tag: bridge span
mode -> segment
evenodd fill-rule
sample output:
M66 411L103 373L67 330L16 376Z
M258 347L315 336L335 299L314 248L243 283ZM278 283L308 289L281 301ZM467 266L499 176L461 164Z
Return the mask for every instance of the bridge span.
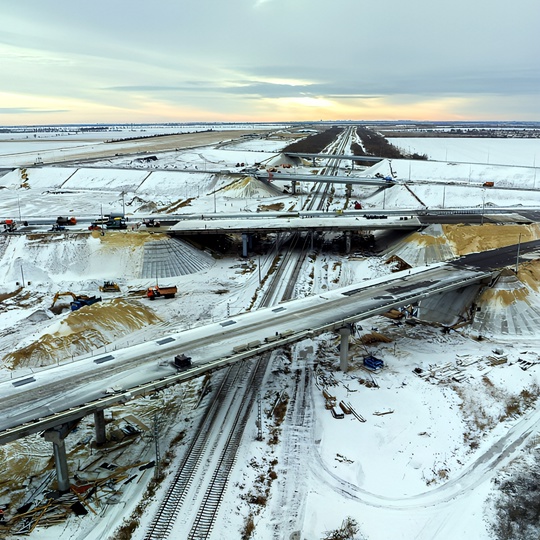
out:
M225 320L165 335L159 339L109 352L105 352L73 361L67 360L56 366L37 371L27 376L0 382L0 444L71 421L113 405L173 384L185 381L233 363L327 331L336 330L362 320L431 296L479 282L490 282L493 272L467 267L458 267L451 264L440 264L402 272L252 312L238 315ZM192 357L194 368L189 371L178 373L171 364L174 354L185 353Z

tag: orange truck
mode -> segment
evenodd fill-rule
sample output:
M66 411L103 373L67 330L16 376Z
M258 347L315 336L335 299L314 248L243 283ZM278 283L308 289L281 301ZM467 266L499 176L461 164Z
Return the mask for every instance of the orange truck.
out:
M487 181L483 183L483 187L492 187L494 186L494 182L492 181Z
M177 291L177 286L160 286L156 285L151 287L147 289L147 296L150 300L154 300L160 297L168 298L172 298L176 295Z

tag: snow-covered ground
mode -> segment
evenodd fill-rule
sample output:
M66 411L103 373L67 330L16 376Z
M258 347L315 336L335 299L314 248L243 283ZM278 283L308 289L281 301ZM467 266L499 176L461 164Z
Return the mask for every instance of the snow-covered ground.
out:
M248 516L253 518L256 539L282 539L300 530L298 538L316 540L351 516L369 540L451 540L468 537L488 540L494 480L507 477L515 467L534 458L537 428L540 413L535 400L524 399L540 386L536 336L527 330L495 328L486 314L482 328L466 326L448 334L433 326L403 324L381 316L364 322L351 344L351 371L339 372L338 336L329 334L294 345L289 354L275 353L262 396L262 411L270 410L279 392L295 395L295 374L308 369L310 384L304 412L292 407L280 428L278 444L270 443L274 420L263 413L263 441L257 441L254 410L212 538L239 538ZM201 271L173 278L179 292L176 298L152 303L141 294L154 281L141 276L146 243L167 241L163 234L128 230L104 235L86 232L53 234L37 231L26 236L4 236L0 247L1 295L0 324L1 378L7 378L70 357L157 338L164 332L224 318L247 308L259 292L259 263L263 274L271 272L272 256L214 259ZM131 223L143 212L205 213L255 210L276 204L285 209L299 209L312 187L306 184L297 198L253 180L240 179L213 171L241 169L235 165L271 162L287 141L254 139L220 147L214 146L159 154L157 162L143 164L122 156L95 164L95 169L81 167L29 168L24 179L20 168L1 176L0 216L17 217L69 215L98 217L102 211L125 207ZM539 204L530 147L505 139L516 162L504 167L421 163L394 160L376 165L363 174L387 173L390 166L404 179L430 180L443 184L409 184L416 197L402 184L381 192L357 187L348 202L343 187L337 187L330 208L337 211L358 198L366 207L421 208L451 206ZM159 414L162 453L176 435L195 426L203 408L196 408L201 380L113 409L108 431L116 433L132 415L148 427L128 446L127 439L99 452L89 444L93 426L89 417L66 439L72 472L86 480L112 473L99 465L105 461L123 467L155 459L151 433L155 413ZM38 526L29 538L74 540L115 538L115 528L135 510L154 470L134 470L135 481L118 483L113 493L95 503L95 512L49 528ZM393 270L383 258L357 253L347 257L327 250L308 257L295 293L302 297L388 274ZM50 470L51 446L35 435L0 448L5 470L0 475L0 502L21 506ZM492 313L531 312L539 303L536 262L523 264L518 275L520 285L506 284L482 301L482 309ZM55 292L102 295L104 301L77 312L50 309ZM323 387L339 401L348 402L366 422L349 415L336 420L325 407ZM458 139L452 152L474 163L488 162L474 139ZM436 241L447 242L452 253L466 252L458 229L446 229ZM133 538L142 539L157 498L144 499L140 526ZM385 368L374 374L363 369L362 360L367 351L384 360ZM99 293L98 286L107 278L119 282L121 293ZM410 238L413 251L429 243L430 232ZM422 140L414 150L424 154L430 144L448 144L448 139ZM515 189L484 189L481 185L488 177ZM488 229L494 238L514 237L517 229ZM0 140L0 155L5 166L10 149ZM250 494L265 493L264 504L250 503ZM184 446L177 442L173 449L179 456ZM446 170L458 171L450 182ZM519 234L537 234L530 227Z

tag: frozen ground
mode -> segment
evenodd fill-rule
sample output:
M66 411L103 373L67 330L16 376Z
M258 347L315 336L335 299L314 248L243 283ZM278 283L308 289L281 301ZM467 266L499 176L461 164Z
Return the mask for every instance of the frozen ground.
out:
M238 538L248 516L253 516L256 539L282 539L300 530L298 538L316 540L351 516L368 540L451 540L468 537L488 540L494 482L534 458L538 416L535 399L527 402L522 396L538 392L537 336L528 332L504 333L491 325L483 340L477 340L478 329L466 328L447 334L431 326L401 324L381 316L364 323L351 344L351 369L346 375L339 371L338 339L331 333L293 346L289 354L275 353L262 396L263 411L271 408L279 391L295 396L297 373L308 370L308 397L304 410L291 406L280 429L279 444L270 444L271 419L264 414L263 441L256 441L255 414L248 428L212 538ZM3 359L0 375L25 374L40 365L54 363L61 350L62 358L155 338L166 329L202 324L242 311L249 305L259 286L258 263L265 274L270 268L272 257L215 259L205 270L175 278L180 294L174 299L151 303L140 294L153 280L140 278L145 243L160 241L161 235L129 231L102 236L85 233L2 237L0 269L5 278L0 289L0 349ZM125 207L128 215L166 209L189 213L252 210L271 203L299 209L299 199L251 181L244 183L206 169L235 169L237 164L270 161L279 149L279 142L256 139L221 148L212 147L159 154L159 168L121 171L118 167L133 165L131 157L97 163L98 168L40 168L29 170L27 186L22 188L20 169L2 176L1 216L100 215L100 210ZM67 440L71 470L88 479L112 474L99 465L104 461L126 467L153 459L152 422L159 413L162 453L177 434L192 429L203 409L196 406L201 381L114 409L108 431L115 434L133 415L148 428L107 448L101 456L90 445L92 420L87 418ZM135 510L153 471L135 468L117 486L116 497L101 495L93 512L81 519L73 516L59 526L35 529L29 538L74 540L116 538L115 528ZM509 182L516 168L477 168L470 183L465 169L459 174L461 186L448 185L442 169L455 166L435 163L421 171L446 186L410 186L427 206L459 205L467 192L467 204L535 204L534 168L524 167L530 191L482 190L475 186L488 174ZM0 476L0 503L22 504L50 470L51 446L36 435L0 448L0 456L6 465ZM315 294L391 272L382 258L326 252L308 258L296 295ZM505 292L483 300L483 309L489 313L525 312L538 304L537 272L534 261L520 269L521 291L510 303ZM98 285L107 278L119 282L121 293L103 293L103 302L76 313L49 310L56 291L99 294ZM395 186L382 195L360 187L353 194L368 205L418 208L421 204L403 186ZM346 401L367 421L361 422L351 415L335 420L325 406L323 387L339 401ZM365 371L360 362L367 351L385 360L385 368L376 374ZM158 499L144 499L141 525L133 538L144 538L144 525ZM446 234L454 252L465 249L456 232ZM331 207L337 210L345 205L344 191L338 188ZM270 488L264 504L250 503L253 494L264 493L269 482ZM393 161L391 167L401 167L400 177L407 177L409 163ZM495 365L488 357L504 358L508 361ZM413 251L422 249L422 241L413 240ZM372 175L390 165L384 163L371 170ZM178 456L184 446L176 442L174 448ZM16 295L17 281L26 287ZM508 405L521 403L518 413ZM492 236L503 239L503 228ZM472 141L461 139L464 148Z

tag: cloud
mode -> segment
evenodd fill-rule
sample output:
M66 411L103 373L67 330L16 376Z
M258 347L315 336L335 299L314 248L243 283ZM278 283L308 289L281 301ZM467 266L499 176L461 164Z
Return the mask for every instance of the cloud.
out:
M43 109L43 110L26 107L4 107L0 109L0 114L10 115L12 114L16 115L23 114L42 114L65 113L70 111L67 109Z

